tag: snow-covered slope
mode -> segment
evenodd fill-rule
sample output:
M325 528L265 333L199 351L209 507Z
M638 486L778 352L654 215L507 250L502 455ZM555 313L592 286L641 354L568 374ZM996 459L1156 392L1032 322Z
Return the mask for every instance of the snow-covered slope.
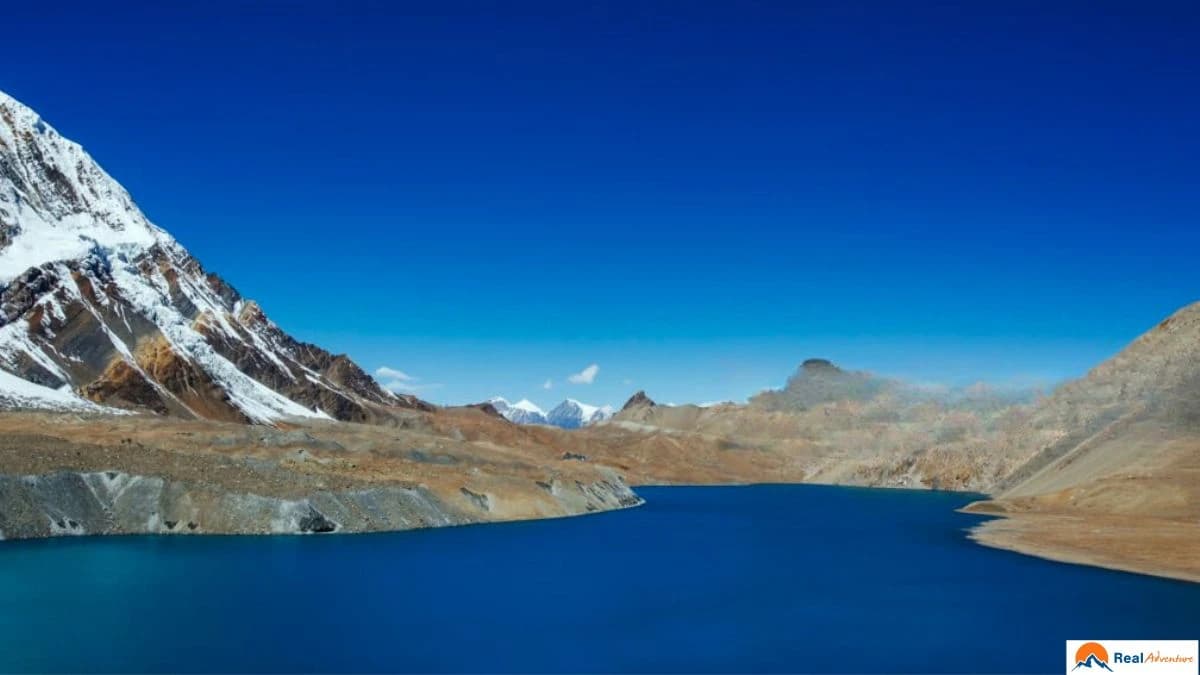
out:
M519 424L548 424L545 411L525 398L514 404L501 397L496 397L488 400L500 414L510 421Z
M61 136L36 113L0 91L0 368L9 376L0 378L0 405L45 407L100 404L198 417L265 423L292 416L367 421L396 405L425 406L420 401L388 393L347 358L292 339L219 277L208 273L171 235L148 221L126 191L77 144Z
M111 408L107 408L82 399L68 390L56 390L20 378L0 369L0 409L21 408L33 408L50 410L117 413L122 411Z
M0 251L0 282L7 283L30 268L49 262L79 259L87 256L93 248L101 248L117 255L135 255L157 244L174 245L174 239L146 219L133 203L128 193L97 165L79 145L62 137L33 111L0 91L0 186L0 216L3 220L5 246Z

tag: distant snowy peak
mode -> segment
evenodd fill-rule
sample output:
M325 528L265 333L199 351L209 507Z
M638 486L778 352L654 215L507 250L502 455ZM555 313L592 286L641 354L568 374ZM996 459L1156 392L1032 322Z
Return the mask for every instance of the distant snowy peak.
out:
M266 423L292 416L370 421L395 406L422 407L428 404L385 392L353 362L292 338L267 318L260 308L214 274L210 274L166 232L149 222L125 190L77 144L62 137L36 113L0 91L0 368L8 377L0 378L0 407L95 408L96 404L200 418Z
M611 406L594 406L572 399L567 399L554 408L546 415L550 424L564 428L578 428L594 424L612 417L614 411Z
M539 407L526 399L520 401L516 403L512 403L501 397L496 397L488 401L500 414L510 421L519 424L548 424L546 413Z
M535 424L550 425L570 429L579 428L611 418L615 410L610 406L594 406L571 399L565 400L548 413L538 406L525 398L516 403L511 403L502 397L495 397L487 401L506 419L518 424Z
M545 415L544 411L538 406L527 399L522 399L522 400L512 405L513 408L522 411Z

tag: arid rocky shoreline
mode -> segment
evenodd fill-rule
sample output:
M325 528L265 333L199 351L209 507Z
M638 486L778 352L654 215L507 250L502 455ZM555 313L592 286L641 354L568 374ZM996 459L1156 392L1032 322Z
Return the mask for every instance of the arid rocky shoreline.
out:
M502 448L483 449L467 441L419 432L336 422L287 430L231 424L138 418L91 417L7 412L0 419L0 537L9 539L85 534L253 534L367 532L565 516L636 506L642 502L616 472L608 468Z

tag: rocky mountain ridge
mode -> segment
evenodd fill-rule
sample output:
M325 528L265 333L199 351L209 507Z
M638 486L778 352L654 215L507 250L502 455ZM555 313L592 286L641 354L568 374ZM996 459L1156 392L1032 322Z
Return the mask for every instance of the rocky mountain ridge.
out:
M629 429L654 430L721 440L738 448L753 448L779 457L779 464L787 469L773 479L842 484L987 491L1027 458L1004 445L1005 435L1017 429L1031 409L1029 398L977 387L946 391L932 391L868 373L844 370L826 359L810 359L802 363L782 389L762 392L745 404L726 403L709 406L646 405L643 401L628 405L611 422Z
M29 384L19 384L20 393L0 393L0 399L50 407L88 409L89 405L226 421L269 423L288 418L329 418L360 421L387 419L390 409L429 407L416 399L387 392L348 358L295 340L270 321L260 307L217 276L207 272L172 236L146 219L126 191L77 144L65 138L30 109L0 91L0 370Z

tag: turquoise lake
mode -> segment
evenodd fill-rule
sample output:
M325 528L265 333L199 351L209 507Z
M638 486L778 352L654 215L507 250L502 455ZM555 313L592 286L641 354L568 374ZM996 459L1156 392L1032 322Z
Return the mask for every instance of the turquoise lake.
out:
M1200 634L1200 585L1045 561L971 544L963 531L982 519L953 511L973 496L938 492L775 485L771 486L642 488L645 507L578 518L371 535L284 537L126 537L0 542L0 671L545 671L1062 672L1065 639L1197 638Z

